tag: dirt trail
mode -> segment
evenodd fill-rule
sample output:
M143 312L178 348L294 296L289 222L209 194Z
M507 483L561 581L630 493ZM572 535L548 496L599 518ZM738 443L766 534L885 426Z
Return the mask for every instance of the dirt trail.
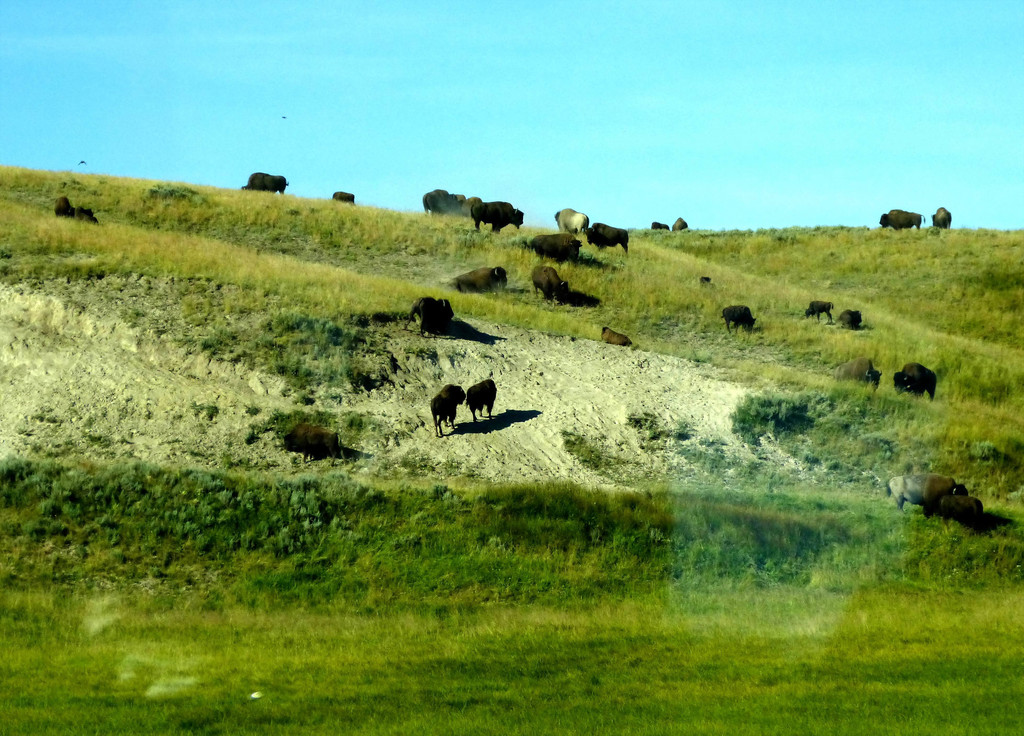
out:
M349 393L338 403L314 406L340 414L354 410L368 419L355 447L365 455L351 470L376 474L467 475L494 481L568 480L602 487L663 476L686 463L674 446L710 441L739 458L751 454L730 432L731 414L747 390L720 377L715 369L670 356L469 320L456 324L453 338L424 338L395 324L380 329L398 365L391 384L368 393ZM247 443L252 427L272 412L302 408L281 379L237 365L186 353L169 339L142 332L116 317L124 305L98 299L83 308L71 308L56 294L38 292L24 286L0 286L0 453L144 460L157 463L317 472L331 467L327 461L304 466L268 432ZM467 407L460 407L454 434L434 437L429 400L447 382L465 387L491 376L499 388L492 418L472 422ZM580 436L604 463L585 463L567 449L564 433ZM629 420L638 417L666 434L684 426L689 439L650 439L651 431Z

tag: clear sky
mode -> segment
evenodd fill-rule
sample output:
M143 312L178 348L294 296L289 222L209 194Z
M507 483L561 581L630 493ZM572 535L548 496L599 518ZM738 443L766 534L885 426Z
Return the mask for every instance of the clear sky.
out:
M0 4L0 164L175 181L238 188L254 170L287 176L291 195L328 198L336 189L355 193L358 203L409 211L421 210L421 194L435 188L515 203L531 225L554 227L553 213L569 206L616 227L639 227L684 216L691 227L717 229L828 225L877 226L880 214L896 207L931 215L941 205L953 212L953 227L1024 228L1024 1L981 2L815 1L627 2L290 2L186 0L93 3L4 0Z

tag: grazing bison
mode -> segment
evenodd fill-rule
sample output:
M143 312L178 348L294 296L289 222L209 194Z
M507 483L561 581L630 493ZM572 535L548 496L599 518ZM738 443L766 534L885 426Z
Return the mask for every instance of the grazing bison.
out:
M862 321L862 316L860 311L856 310L843 310L838 316L838 322L841 327L846 329L857 330L860 328Z
M507 284L507 275L505 269L499 266L494 268L482 267L458 276L454 280L453 284L458 292L485 292L505 288Z
M262 191L269 191L283 193L288 183L284 176L276 175L271 175L260 172L256 172L250 175L247 185L242 187L243 190Z
M871 360L865 357L860 357L839 365L833 370L833 375L836 380L852 380L870 383L877 389L881 375L880 371L875 369Z
M564 304L567 300L569 295L569 284L560 278L557 272L553 267L545 265L537 265L532 272L532 281L536 291L540 291L546 300L554 300Z
M655 221L651 225L651 230L668 230L671 228L667 224Z
M936 227L944 229L949 229L951 225L951 214L945 207L939 207L935 214L932 217L932 221L933 227Z
M915 227L919 229L923 218L920 214L897 209L893 209L888 213L881 216L879 223L882 228L889 227L897 230Z
M466 398L466 394L460 386L448 384L431 400L431 408L436 436L443 437L442 423L446 421L451 429L454 430L454 422L458 405L464 402Z
M346 203L350 203L354 204L355 202L354 194L346 192L341 191L337 191L333 193L332 198L335 201Z
M464 215L463 207L467 199L464 195L450 193L446 190L440 189L436 189L423 195L422 201L425 212L437 214Z
M74 208L70 203L69 199L65 196L61 196L56 199L54 209L55 216L73 218L75 213Z
M559 234L540 235L531 239L530 246L539 256L551 258L559 262L563 262L567 260L577 260L581 244L571 233L557 233Z
M590 221L587 215L570 208L566 208L555 213L555 220L560 232L577 233L585 230L589 227Z
M688 224L683 218L679 217L675 222L672 227L672 231L679 232L688 229Z
M805 318L811 316L816 316L816 320L820 322L820 315L823 313L827 315L828 319L827 324L833 324L833 319L830 311L833 309L833 303L824 301L818 301L811 301L807 310L805 310Z
M304 462L310 459L316 460L342 457L338 434L325 428L301 422L284 436L284 445L287 451L302 453Z
M731 331L731 325L742 326L750 333L756 320L753 316L748 306L742 305L733 305L723 309L722 315L727 327L727 331Z
M624 251L628 253L628 232L624 229L609 226L603 223L595 223L592 227L585 230L586 237L589 243L600 248L622 245Z
M504 227L511 224L518 229L523 225L524 213L514 207L510 203L502 201L482 202L473 206L471 210L471 216L474 221L475 227L478 231L481 222L491 225L493 233L499 231Z
M421 297L412 306L406 326L415 318L419 317L421 337L426 332L437 334L442 334L447 331L453 312L450 302L445 299L435 299L431 297Z
M91 209L79 207L74 207L74 218L80 220L86 221L94 224L98 224L98 221Z
M623 346L630 346L632 343L629 337L621 333L611 330L608 326L603 327L601 336L603 341L609 344Z
M940 499L936 510L939 516L946 519L952 519L966 525L970 525L981 520L984 514L983 504L978 498L967 495L945 495Z
M914 475L897 476L890 479L887 486L887 495L895 497L897 507L902 511L905 502L922 506L926 516L930 516L938 507L939 502L944 496L953 495L967 496L967 490L965 486L956 482L953 478L935 474L930 473Z
M921 364L915 362L911 362L904 365L902 369L894 374L894 386L897 391L914 393L918 395L928 392L930 399L934 399L936 384L936 374Z
M482 409L486 407L490 419L492 415L492 410L496 395L496 387L493 379L486 379L474 385L469 388L466 394L466 403L471 412L474 423L476 419L475 413L480 410L482 418Z

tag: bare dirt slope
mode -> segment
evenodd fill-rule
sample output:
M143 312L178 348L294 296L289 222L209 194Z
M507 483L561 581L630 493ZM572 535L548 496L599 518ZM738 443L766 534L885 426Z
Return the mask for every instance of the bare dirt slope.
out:
M350 442L362 457L346 465L356 472L446 477L462 475L497 481L567 480L592 485L611 486L664 476L686 462L676 450L688 443L711 443L739 459L750 452L730 432L731 414L746 389L723 379L714 369L674 357L468 320L455 324L452 337L424 338L398 324L381 327L383 338L395 360L390 383L368 393L347 391L338 402L321 399L315 407L339 415L354 411L365 417L364 430ZM311 472L332 467L328 461L303 466L297 457L284 451L274 433L252 431L272 412L303 408L281 379L249 368L185 352L173 340L133 327L119 317L127 305L104 300L83 303L79 293L71 304L58 290L0 286L0 454L145 460L153 463ZM465 387L491 376L499 387L493 418L471 422L467 407L460 408L454 433L434 437L429 401L446 382Z

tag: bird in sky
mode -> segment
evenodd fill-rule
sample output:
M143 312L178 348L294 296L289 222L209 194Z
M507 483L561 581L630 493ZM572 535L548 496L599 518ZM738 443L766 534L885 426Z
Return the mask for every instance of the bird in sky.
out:
M82 160L81 159L78 165L85 165L86 163L86 161Z

